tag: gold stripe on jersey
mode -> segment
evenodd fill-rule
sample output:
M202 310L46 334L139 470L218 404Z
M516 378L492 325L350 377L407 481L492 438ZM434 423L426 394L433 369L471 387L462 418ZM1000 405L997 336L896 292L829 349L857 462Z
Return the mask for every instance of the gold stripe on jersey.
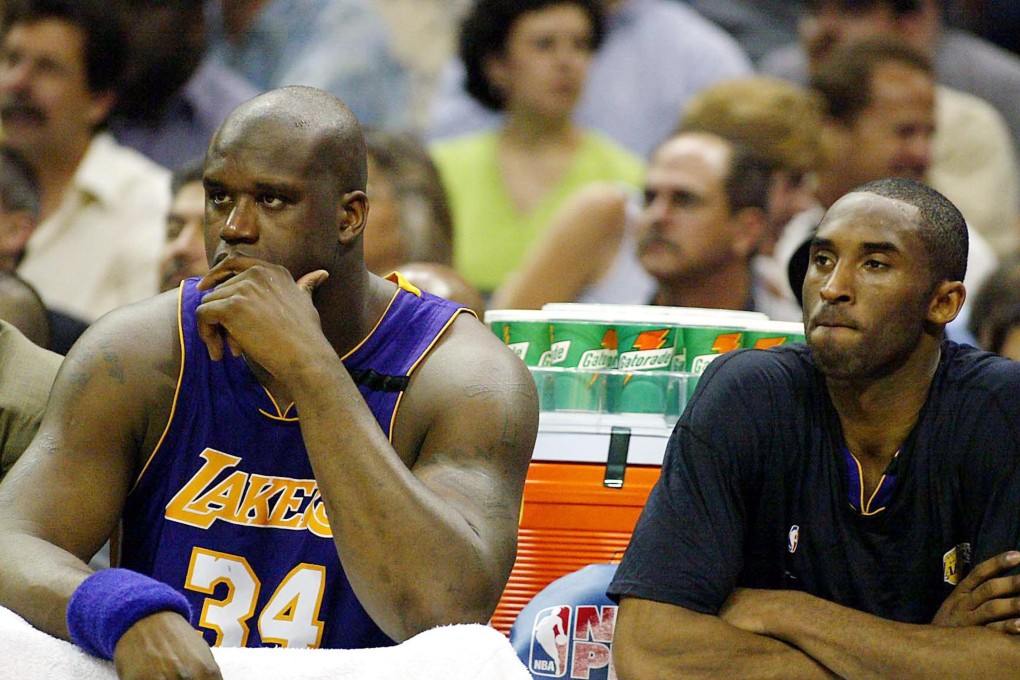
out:
M163 432L136 478L132 488L132 492L136 488L151 463L160 449L172 425L177 408L185 372L185 363L186 355L182 312L184 285L186 281L182 281L178 288L177 313L178 340L181 350L181 359L179 373L171 406L171 411Z

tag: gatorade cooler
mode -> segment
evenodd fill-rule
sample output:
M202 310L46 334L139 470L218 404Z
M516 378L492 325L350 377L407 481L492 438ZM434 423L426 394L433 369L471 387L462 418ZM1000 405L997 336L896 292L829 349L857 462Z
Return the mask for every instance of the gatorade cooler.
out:
M525 484L520 522L517 559L502 597L491 620L492 626L507 634L520 611L541 591L552 582L589 564L615 562L621 558L652 488L659 476L662 459L670 430L666 428L642 432L620 425L606 432L604 427L586 429L576 416L570 421L556 422L565 414L543 413L536 449Z

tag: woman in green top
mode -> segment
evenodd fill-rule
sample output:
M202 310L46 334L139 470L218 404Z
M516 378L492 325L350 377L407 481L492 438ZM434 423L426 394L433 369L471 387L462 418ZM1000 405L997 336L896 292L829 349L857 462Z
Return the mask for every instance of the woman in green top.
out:
M431 149L447 191L454 220L454 253L456 268L479 289L491 293L523 259L526 251L548 224L555 211L572 192L595 180L623 181L638 187L645 169L641 160L601 135L578 127L571 119L583 89L588 66L603 34L601 5L595 0L477 0L462 27L459 50L466 69L466 90L486 107L506 113L500 129L436 143Z

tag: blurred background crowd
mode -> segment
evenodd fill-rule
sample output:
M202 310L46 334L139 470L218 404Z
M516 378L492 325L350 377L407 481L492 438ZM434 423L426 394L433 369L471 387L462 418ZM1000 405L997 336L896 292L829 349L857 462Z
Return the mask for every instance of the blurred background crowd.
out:
M776 319L798 320L803 247L828 204L859 183L891 175L924 180L957 203L971 227L968 305L949 337L1020 357L1020 267L1017 262L1020 202L1020 4L993 0L0 0L3 22L0 49L0 315L42 346L64 354L88 324L111 309L171 288L206 270L201 157L212 133L230 110L260 91L291 84L318 86L344 99L364 125L369 157L370 218L363 241L368 267L382 276L396 269L422 288L463 301L474 308L536 308L548 302L610 302L759 310Z

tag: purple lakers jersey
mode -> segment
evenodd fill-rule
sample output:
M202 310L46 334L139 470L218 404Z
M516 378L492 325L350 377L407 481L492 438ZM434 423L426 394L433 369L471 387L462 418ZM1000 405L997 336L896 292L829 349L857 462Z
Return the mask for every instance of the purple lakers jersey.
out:
M195 311L202 297L195 278L182 283L178 314L183 363L167 429L127 498L122 521L121 566L147 574L178 589L191 601L193 624L211 645L361 648L394 644L367 615L356 597L340 564L294 409L282 409L256 379L243 359L227 354L221 362L211 361L196 329ZM383 430L390 436L399 399L415 367L464 307L420 291L394 276L400 285L377 327L342 360Z

